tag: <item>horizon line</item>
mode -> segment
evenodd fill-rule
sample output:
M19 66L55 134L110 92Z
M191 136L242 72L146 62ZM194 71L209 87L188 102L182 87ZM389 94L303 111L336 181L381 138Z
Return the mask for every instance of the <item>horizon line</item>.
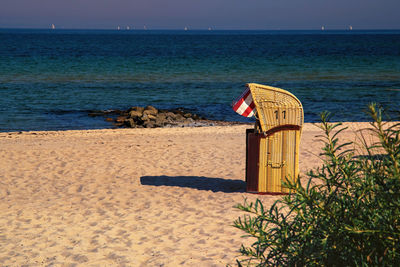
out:
M325 29L317 28L303 28L297 29L283 28L274 28L266 29L268 28L251 29L223 28L215 28L209 27L212 29L206 28L191 28L187 27L177 28L145 28L147 29L133 27L128 29L124 28L117 29L117 27L113 28L72 28L64 27L52 29L51 27L4 27L0 26L0 29L5 30L59 30L100 30L119 31L123 32L136 31L151 31L155 30L164 31L322 31L359 31L393 31L400 30L400 28L379 28L375 29L371 28L358 28L354 29L344 28L323 28Z

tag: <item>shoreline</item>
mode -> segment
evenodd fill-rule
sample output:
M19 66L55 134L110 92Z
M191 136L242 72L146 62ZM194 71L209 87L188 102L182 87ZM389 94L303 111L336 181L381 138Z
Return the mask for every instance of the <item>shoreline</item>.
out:
M281 196L249 194L245 192L245 131L250 125L204 127L82 130L52 131L0 132L0 223L0 261L7 266L36 265L121 266L222 266L235 263L240 245L255 241L242 237L243 233L232 226L234 220L244 213L232 207L246 199L253 202L259 197L267 208ZM305 122L300 145L300 175L322 164L319 155L322 144L317 136L323 133L313 124ZM343 123L350 128L343 135L342 141L356 141L354 132L366 127L368 123Z
M169 129L189 129L193 128L195 129L206 128L223 127L246 126L249 128L254 128L254 122L227 121L223 121L203 120L207 122L207 123L200 125L180 126L168 127L146 128L127 128L123 127L103 128L72 129L48 130L20 130L4 131L0 131L0 136L10 134L24 134L29 133L33 134L46 133L74 132L84 132L109 131L111 132L121 130L131 130L136 131L147 130L154 129L152 130ZM331 124L338 123L342 123L343 126L352 128L357 127L368 127L371 122L369 121L347 121L343 122L337 121L332 121ZM303 127L308 127L312 124L314 126L320 124L320 122L304 122ZM386 123L400 123L400 121L383 121Z

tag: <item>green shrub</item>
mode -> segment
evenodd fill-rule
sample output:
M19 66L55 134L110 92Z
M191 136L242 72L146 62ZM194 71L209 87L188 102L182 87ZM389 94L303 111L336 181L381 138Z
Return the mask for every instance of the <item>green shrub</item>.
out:
M256 241L249 247L242 246L240 250L242 257L237 261L238 265L277 266L400 266L400 129L399 124L392 123L390 127L382 121L381 110L370 104L369 112L374 121L369 129L377 141L371 145L367 144L365 136L361 138L363 150L362 155L353 148L352 143L340 144L338 136L344 129L341 123L329 124L330 113L321 114L322 123L320 127L324 131L323 166L307 174L308 181L307 185L302 185L299 178L294 182L286 181L285 186L291 189L291 193L276 201L269 210L265 210L260 200L253 203L245 203L236 207L248 213L234 222L234 226L246 232L246 236L255 237Z

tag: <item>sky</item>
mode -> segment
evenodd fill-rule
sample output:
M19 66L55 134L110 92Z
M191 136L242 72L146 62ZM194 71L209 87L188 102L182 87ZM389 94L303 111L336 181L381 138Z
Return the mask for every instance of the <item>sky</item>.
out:
M251 30L263 29L267 30L282 29L319 29L323 26L327 29L347 29L350 25L355 29L400 29L400 0L0 0L0 28L49 28L53 23L57 28L74 29L115 29L118 25L122 28L141 29L145 26L149 29L182 29L186 27L190 29L205 29L210 28L224 30L228 29Z

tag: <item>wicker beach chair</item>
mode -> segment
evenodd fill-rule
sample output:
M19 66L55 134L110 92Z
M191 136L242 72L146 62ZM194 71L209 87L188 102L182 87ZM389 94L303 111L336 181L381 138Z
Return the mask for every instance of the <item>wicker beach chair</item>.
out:
M248 192L265 193L288 193L288 189L282 186L282 182L286 179L295 180L299 173L299 146L302 127L304 120L304 114L301 102L291 93L282 89L253 83L247 84L251 92L256 109L256 127L247 131L247 136L246 179Z

